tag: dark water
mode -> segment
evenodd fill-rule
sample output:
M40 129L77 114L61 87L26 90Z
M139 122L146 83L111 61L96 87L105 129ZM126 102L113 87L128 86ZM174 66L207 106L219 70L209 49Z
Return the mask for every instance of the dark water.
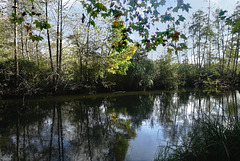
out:
M164 145L168 142L176 144L182 143L181 141L191 129L194 119L201 117L203 113L209 115L223 117L230 115L239 116L238 108L240 101L240 96L238 92L212 93L193 91L165 92L160 91L152 93L138 93L112 94L100 96L82 97L73 96L65 97L59 97L42 100L31 100L23 102L19 100L11 101L0 101L0 160L21 160L26 161L49 160L58 161L62 160L69 161L128 161L152 161L157 153L159 145Z

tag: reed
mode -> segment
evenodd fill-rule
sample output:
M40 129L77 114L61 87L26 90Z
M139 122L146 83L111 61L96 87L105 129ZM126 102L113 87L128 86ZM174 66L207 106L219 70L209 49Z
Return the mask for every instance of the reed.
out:
M194 125L192 131L186 139L184 139L182 145L171 145L167 144L167 146L163 146L159 148L159 152L155 158L155 161L211 161L215 160L220 161L240 161L240 122L235 118L227 118L221 119L217 118L213 119L205 115L203 118L196 120Z

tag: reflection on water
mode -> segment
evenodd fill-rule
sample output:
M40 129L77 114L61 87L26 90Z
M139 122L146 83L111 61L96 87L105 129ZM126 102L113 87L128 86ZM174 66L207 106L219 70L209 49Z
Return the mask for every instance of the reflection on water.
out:
M22 103L0 102L0 157L3 160L26 160L73 161L93 161L97 160L108 161L123 161L140 160L144 161L153 160L156 152L159 145L168 142L178 145L190 130L194 120L205 114L215 117L222 118L231 115L237 119L239 116L238 107L240 96L238 92L214 93L209 94L200 92L187 91L185 92L159 92L139 94L127 94L119 96L108 96L92 98L82 98L65 101L44 101L42 100L25 102L24 106Z

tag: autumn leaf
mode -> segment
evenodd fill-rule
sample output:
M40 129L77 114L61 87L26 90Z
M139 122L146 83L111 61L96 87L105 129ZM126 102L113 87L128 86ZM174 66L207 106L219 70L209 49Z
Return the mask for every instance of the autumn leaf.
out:
M151 50L151 47L150 40L146 40L146 50L149 51Z
M119 22L117 21L115 21L112 23L114 27L117 27L119 24Z
M122 13L119 13L115 15L114 18L118 18L118 17L122 16Z
M173 41L178 41L179 39L180 34L181 33L177 32L173 35L172 40Z

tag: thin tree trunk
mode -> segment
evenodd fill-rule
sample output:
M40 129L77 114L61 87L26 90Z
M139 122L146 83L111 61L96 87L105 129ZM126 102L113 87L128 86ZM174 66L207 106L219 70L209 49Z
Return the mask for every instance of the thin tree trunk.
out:
M227 67L229 72L230 69L230 63L232 58L233 46L233 33L232 36L231 41L230 54Z
M24 58L24 44L23 33L24 27L23 29L23 24L21 24L21 52L23 60Z
M39 58L40 60L39 55L39 49L38 48L39 42L37 42L36 45L36 49L37 61L38 69L40 66L40 61Z
M47 35L48 43L49 53L51 68L52 72L54 72L54 69L52 57L51 44L50 38L49 29L47 29ZM48 0L46 0L45 4L46 10L46 21L48 24Z
M63 28L63 18L62 13L63 15L62 9L63 11L62 5L63 7L62 0L60 2L60 45L59 50L60 48L59 55L59 74L61 72L62 58L62 49L63 51L62 46L62 42Z
M58 157L59 159L57 160L61 161L61 144L60 129L60 125L59 112L59 108L57 105L57 118L58 116L57 122L58 120L57 124L57 128L58 142Z
M80 81L82 81L83 74L83 70L82 57L83 52L84 51L80 50L80 46L78 41L76 37L76 44L78 48L79 60L79 66L80 70L79 68L80 74Z
M199 29L199 33L198 37L199 35L198 40L198 60L199 70L201 67L201 63L200 60L201 62L200 54L201 56L200 51L201 51L200 48L200 31Z
M236 77L238 66L239 50L239 44L240 46L239 42L240 34L238 33L237 39L237 43L235 55L235 64L234 77L235 79L234 80L236 81Z
M52 119L51 133L50 140L49 154L49 161L53 160L52 159L52 149L53 135L53 131L55 119L55 110L56 106L55 108L56 105L54 105Z
M59 114L60 128L59 126L60 130L61 142L61 149L62 161L64 161L64 151L63 138L63 133L62 120L61 107L60 105L59 110Z
M57 14L58 12L57 23L57 40L56 44L57 42L56 56L57 71L57 74L59 74L59 27L60 23L59 25L60 17L60 0L58 0L58 7Z
M193 49L192 47L193 60L194 64L196 64L196 58L195 53L195 49L194 42L195 44L194 38L195 37L192 38L193 42Z
M18 161L22 160L20 158L20 131L19 127L20 125L20 121L19 116L20 118L19 113L19 107L17 107L17 121L16 125L17 129L17 135L16 133L17 137L17 161Z
M86 61L86 68L87 82L89 78L88 79L89 75L88 68L88 63L89 49L89 41L90 27L90 23L88 23L87 34L87 43L86 41L87 48Z
M17 47L18 49L17 40L17 22L15 22L14 25L14 51L15 67L15 86L18 87L18 83L19 71L18 56L18 54ZM17 4L17 0L14 0L14 12L16 17L17 15L17 9L18 5Z
M225 60L225 46L224 39L223 28L222 31L222 50L223 54L222 67L222 76L224 74L224 70Z
M21 34L21 51L22 59L24 59L24 43L23 32L24 30L23 23L21 23L21 30L20 28ZM20 1L18 2L19 6L21 6L22 9L23 7L23 3L24 2Z
M52 83L52 87L56 86L55 85L55 76L53 62L52 55L51 44L49 30L47 27L47 36L48 42L49 56L50 60L51 70L53 74ZM46 12L46 23L48 23L48 0L46 0L45 4ZM53 89L53 94L55 91L53 87Z
M209 0L209 6L208 10L209 8L208 19L208 30L207 34L206 41L210 40L209 43L209 47L207 52L208 60L207 60L209 67L210 70L211 68L210 69L211 59L211 39L210 41L211 38L209 34L210 32L210 22L211 8L211 1Z

